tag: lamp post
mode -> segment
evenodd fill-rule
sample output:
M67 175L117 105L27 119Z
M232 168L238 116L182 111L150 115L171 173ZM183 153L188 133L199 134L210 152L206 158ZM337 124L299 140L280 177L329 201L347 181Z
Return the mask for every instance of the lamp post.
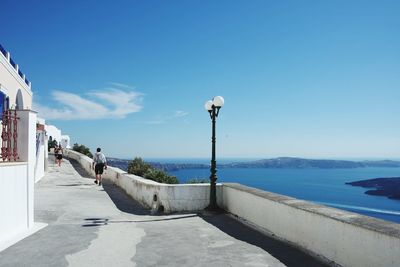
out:
M216 140L216 127L215 129L216 119L218 116L220 108L224 105L224 98L220 96L216 96L211 100L207 101L205 104L205 109L209 112L212 123L212 152L211 165L210 172L211 170L210 181L210 203L207 209L212 210L217 210L218 208L216 197L216 185L217 177L216 172L217 174L216 163L216 150L215 146Z

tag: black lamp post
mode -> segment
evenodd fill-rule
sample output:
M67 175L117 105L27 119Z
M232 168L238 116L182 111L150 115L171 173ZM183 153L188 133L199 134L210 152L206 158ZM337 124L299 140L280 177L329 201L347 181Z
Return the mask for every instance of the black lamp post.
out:
M210 203L207 209L210 210L217 210L218 208L216 197L216 185L217 177L216 172L217 174L216 163L216 150L215 146L216 140L216 131L215 129L216 119L218 116L220 108L224 105L224 98L220 96L213 97L213 100L206 101L205 106L206 110L209 112L212 123L212 152L211 165L210 172L211 170L210 180Z

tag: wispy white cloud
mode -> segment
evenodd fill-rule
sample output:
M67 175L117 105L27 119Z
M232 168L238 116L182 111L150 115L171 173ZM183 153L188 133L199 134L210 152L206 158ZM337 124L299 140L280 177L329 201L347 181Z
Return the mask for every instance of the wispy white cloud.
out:
M101 100L106 101L110 104L114 106L114 109L110 111L112 115L121 118L125 117L128 113L134 113L140 111L142 107L138 102L141 102L142 95L139 93L131 91L124 91L117 89L111 89L107 91L96 91L88 94Z
M114 82L110 82L112 83L108 83L111 85L118 88L121 88L134 90L135 88L135 87L121 83Z
M55 104L51 106L34 103L34 108L38 111L40 116L46 119L71 120L89 120L109 118L119 119L124 118L129 114L139 112L142 108L141 104L142 98L142 94L131 90L123 89L113 87L101 90L92 91L81 95L63 91L53 91L52 94Z
M157 116L156 119L145 122L148 124L164 124L174 119L186 117L189 113L184 111L179 110L175 110L177 111L172 112L172 115L162 116ZM185 118L185 123L187 123L187 121Z
M182 110L178 110L174 112L174 117L178 118L179 117L183 117L188 115L188 112L180 111Z

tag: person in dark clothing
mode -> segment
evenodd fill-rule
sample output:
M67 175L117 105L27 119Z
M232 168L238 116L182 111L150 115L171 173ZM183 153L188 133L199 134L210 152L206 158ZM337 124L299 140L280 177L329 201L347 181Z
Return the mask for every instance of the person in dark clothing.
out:
M62 146L60 144L58 147L56 146L54 151L55 153L56 161L56 165L57 163L59 167L61 164L63 152Z
M93 157L93 160L92 167L94 170L96 175L96 179L94 182L100 186L102 183L102 178L103 170L106 169L107 169L107 163L106 158L102 152L101 154L101 148L97 148L97 151Z

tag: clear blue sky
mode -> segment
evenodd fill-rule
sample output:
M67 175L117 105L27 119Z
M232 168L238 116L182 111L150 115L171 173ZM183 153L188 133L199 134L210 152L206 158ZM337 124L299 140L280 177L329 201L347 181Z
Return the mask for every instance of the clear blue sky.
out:
M218 94L226 99L217 122L217 140L218 156L263 158L281 156L296 156L314 158L367 157L400 158L400 1L352 1L348 0L326 1L124 1L21 1L1 0L1 14L0 41L9 51L33 85L35 107L51 123L57 126L75 142L84 144L93 149L100 145L108 156L131 158L135 156L150 157L209 157L211 148L211 121L203 106L206 100Z

